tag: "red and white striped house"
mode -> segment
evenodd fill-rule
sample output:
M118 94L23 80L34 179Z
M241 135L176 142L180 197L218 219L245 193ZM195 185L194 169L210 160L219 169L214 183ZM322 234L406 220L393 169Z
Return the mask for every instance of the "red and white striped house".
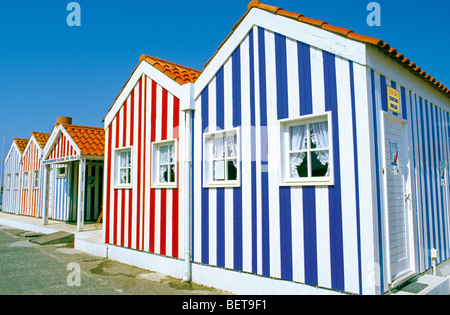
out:
M24 215L38 217L41 215L40 210L40 195L41 167L40 169L43 150L49 138L50 134L36 132L32 132L31 136L25 149L23 155L23 164L21 174L22 182L20 207L19 214Z
M114 257L115 253L119 254L125 248L152 253L155 260L162 256L182 259L184 251L184 211L186 206L183 202L184 189L182 183L186 178L184 166L180 159L189 147L184 127L187 121L184 110L189 108L189 100L193 90L193 83L198 76L199 72L164 60L142 55L138 66L134 71L105 118L105 155L104 224L105 242L111 245L108 250L109 257Z

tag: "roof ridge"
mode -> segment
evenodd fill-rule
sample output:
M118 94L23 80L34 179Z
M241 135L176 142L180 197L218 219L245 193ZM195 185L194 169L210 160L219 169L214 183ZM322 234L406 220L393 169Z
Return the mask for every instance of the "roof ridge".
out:
M94 129L102 131L104 131L104 128L100 127L87 126L83 125L66 124L60 124L64 127L70 127L81 128Z
M315 19L307 17L302 14L283 10L282 8L266 4L263 3L257 0L251 0L248 5L246 12L233 27L231 32L220 45L215 53L204 66L203 71L217 54L220 49L234 32L238 26L250 11L251 9L256 8L266 11L288 18L317 27L362 43L369 44L374 46L383 53L427 82L435 87L447 96L450 97L450 89L427 73L406 57L381 39L356 33L352 30L336 26L329 24L325 21Z

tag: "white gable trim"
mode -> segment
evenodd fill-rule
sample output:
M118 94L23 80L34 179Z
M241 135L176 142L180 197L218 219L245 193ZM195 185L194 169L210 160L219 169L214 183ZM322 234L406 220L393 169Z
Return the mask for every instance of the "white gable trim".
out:
M187 88L183 88L185 85L190 86L190 84L181 85L145 61L141 61L129 80L117 98L113 105L111 109L105 118L105 129L110 125L128 97L139 81L143 74L151 79L156 82L162 87L178 98L179 98L182 103L185 98Z
M58 127L53 130L51 135L48 141L47 142L43 152L42 160L46 160L53 150L55 146L59 140L60 136L63 134L68 140L70 144L75 150L77 155L81 154L81 150L79 148L75 143L72 138L61 124Z
M311 25L269 12L254 7L247 15L219 50L198 78L195 84L195 89L194 98L197 99L203 90L209 83L221 67L245 38L255 25L271 31L278 33L295 40L300 41L309 45L332 53L336 55L362 65L366 65L366 44L349 39L345 37Z
M12 153L13 149L15 149L20 157L21 158L22 158L22 154L20 154L20 152L14 140L13 141L8 152L4 161L4 165L6 165L8 161L10 156Z
M32 135L30 138L22 156L23 157L27 154L29 147L30 147L32 142L34 143L38 150L39 155L39 159L43 158L42 157L43 149L42 150L34 136Z

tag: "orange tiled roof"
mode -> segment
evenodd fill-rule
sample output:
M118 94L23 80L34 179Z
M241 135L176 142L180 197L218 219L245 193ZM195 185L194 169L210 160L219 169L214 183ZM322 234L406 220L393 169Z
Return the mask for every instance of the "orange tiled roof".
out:
M81 155L103 156L105 148L105 132L103 128L91 127L84 126L70 125L63 124L64 127L81 151Z
M28 143L28 139L14 138L13 139L14 143L15 142L18 149L21 155L24 151Z
M403 66L427 82L435 87L449 97L450 97L450 89L445 86L408 59L402 54L398 53L396 49L391 47L389 44L380 39L359 34L356 33L351 30L331 25L324 21L314 19L306 17L302 14L286 11L281 8L261 3L259 0L252 0L248 5L248 10L233 28L231 33L223 42L218 49L224 44L244 18L252 8L257 8L274 13L278 15L309 24L346 37L363 43L372 45Z
M34 136L34 137L41 149L45 149L44 148L50 136L50 134L46 133L32 132L32 136Z
M177 82L182 85L188 83L194 83L200 74L202 72L186 67L170 62L143 54L140 58L140 61L146 61L154 67L162 72Z

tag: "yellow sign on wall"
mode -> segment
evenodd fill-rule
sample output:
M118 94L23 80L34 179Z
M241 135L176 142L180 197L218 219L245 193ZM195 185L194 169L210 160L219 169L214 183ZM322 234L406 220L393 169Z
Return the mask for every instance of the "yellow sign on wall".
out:
M401 113L400 98L400 92L397 90L387 85L388 110L389 111L391 111L395 113L399 114Z

